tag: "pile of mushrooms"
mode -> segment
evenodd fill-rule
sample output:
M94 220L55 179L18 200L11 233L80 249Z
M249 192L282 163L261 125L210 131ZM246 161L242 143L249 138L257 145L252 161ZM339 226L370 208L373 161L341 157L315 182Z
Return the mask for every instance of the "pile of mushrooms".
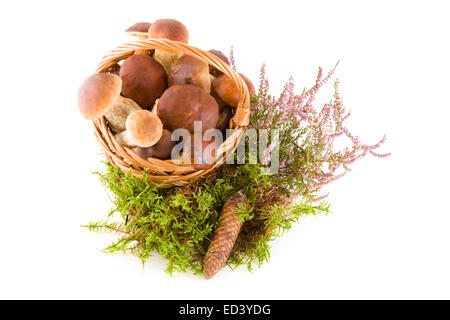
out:
M190 159L196 169L206 169L214 164L216 149L209 147L216 142L200 138L200 143L194 142L194 121L202 121L202 132L215 127L224 133L240 100L240 93L232 80L214 67L192 56L176 54L157 50L146 50L140 49L120 63L114 65L105 72L92 75L81 84L78 94L79 109L84 118L94 120L104 117L117 142L124 147L132 149L140 157L146 159L151 157L165 160L171 158L172 150L178 142L172 134L175 129L184 129L191 133L191 138L179 143L190 145L190 155L184 159ZM126 33L139 39L167 39L188 44L189 36L187 28L179 21L172 19L160 19L152 23L144 22L137 23L125 30ZM245 75L239 74L247 85L250 95L255 93L254 86ZM228 59L221 51L211 50L208 51L228 64Z

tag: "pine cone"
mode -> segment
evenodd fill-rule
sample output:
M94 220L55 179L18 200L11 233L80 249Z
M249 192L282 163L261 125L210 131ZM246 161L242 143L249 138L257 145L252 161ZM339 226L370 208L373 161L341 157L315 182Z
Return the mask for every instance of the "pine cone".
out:
M220 216L220 224L216 229L213 238L205 256L204 267L204 276L206 279L210 279L225 265L228 258L239 233L242 224L239 220L239 215L237 209L240 204L247 204L248 202L247 196L245 195L244 191L240 190L233 194L225 203Z

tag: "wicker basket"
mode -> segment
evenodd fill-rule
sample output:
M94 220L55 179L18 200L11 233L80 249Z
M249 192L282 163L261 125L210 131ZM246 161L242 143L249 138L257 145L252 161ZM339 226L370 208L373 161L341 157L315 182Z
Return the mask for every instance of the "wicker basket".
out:
M114 49L104 56L97 69L97 73L106 72L118 62L132 55L135 50L143 49L147 50L156 49L174 54L187 54L202 60L217 68L232 79L240 92L241 99L234 115L228 127L234 131L216 150L217 161L212 167L206 170L197 170L191 165L179 164L171 160L162 160L155 158L142 159L130 149L119 144L108 127L103 117L94 121L95 135L110 163L126 173L132 172L135 177L141 177L145 174L150 181L163 187L182 186L204 175L218 167L225 161L227 152L231 153L235 151L238 143L249 122L250 108L250 98L247 86L240 76L227 64L212 54L183 43L164 39L148 39L126 43Z

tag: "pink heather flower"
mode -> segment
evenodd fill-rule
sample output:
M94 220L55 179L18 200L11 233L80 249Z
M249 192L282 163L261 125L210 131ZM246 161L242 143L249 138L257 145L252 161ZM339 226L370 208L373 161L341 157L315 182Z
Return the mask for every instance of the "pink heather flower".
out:
M282 161L279 167L279 168L283 168L286 167L286 163L284 160L283 163Z
M271 153L275 148L277 144L275 143L277 142L272 142L267 148L264 152L265 153L268 155L272 154Z
M325 194L321 196L317 197L313 197L312 200L312 201L316 203L319 202L323 201L324 199L328 198L329 194L328 192L327 194Z
M391 156L391 153L381 154L375 153L374 151L370 151L370 152L374 157L381 158L385 158Z
M229 60L230 64L229 64L232 68L235 72L236 70L236 68L234 56L234 51L232 46L229 53Z

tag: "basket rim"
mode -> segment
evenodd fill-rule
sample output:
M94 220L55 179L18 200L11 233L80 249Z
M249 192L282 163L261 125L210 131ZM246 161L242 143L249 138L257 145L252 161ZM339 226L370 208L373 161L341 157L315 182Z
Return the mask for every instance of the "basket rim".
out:
M167 187L184 185L204 175L222 165L230 154L234 153L241 138L249 122L250 114L250 95L246 84L242 77L226 63L212 53L202 50L191 45L166 39L148 39L131 41L118 46L105 55L97 66L96 73L107 72L112 66L134 54L135 50L149 50L153 49L160 50L175 54L186 54L197 58L213 66L231 78L240 92L240 99L234 115L229 124L229 128L233 129L232 134L223 141L216 151L216 161L209 169L197 169L192 165L174 163L173 160L163 160L151 157L147 159L140 158L134 151L127 147L120 145L107 125L104 117L94 120L94 134L110 163L125 173L131 172L137 179L145 176L153 183Z

